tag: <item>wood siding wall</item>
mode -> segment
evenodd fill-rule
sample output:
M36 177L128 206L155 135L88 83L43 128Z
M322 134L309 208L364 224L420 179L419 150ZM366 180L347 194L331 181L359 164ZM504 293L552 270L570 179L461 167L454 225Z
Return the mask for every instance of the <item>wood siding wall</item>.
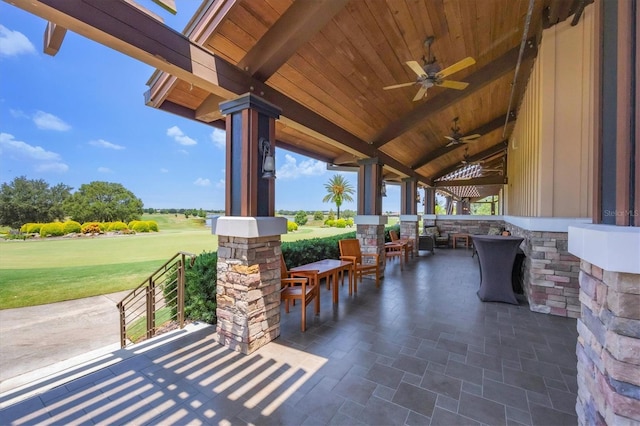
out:
M569 20L544 31L538 56L522 102L519 108L517 122L509 143L508 158L508 173L509 183L506 189L506 214L518 216L567 217L587 217L591 215L593 187L594 93L595 88L594 69L594 25L593 6L588 6L577 26L572 27Z

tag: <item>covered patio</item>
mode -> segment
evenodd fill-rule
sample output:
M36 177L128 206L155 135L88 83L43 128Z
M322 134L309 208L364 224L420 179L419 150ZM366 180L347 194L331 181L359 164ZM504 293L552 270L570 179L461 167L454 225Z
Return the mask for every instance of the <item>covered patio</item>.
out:
M302 410L311 423L341 422L342 415L367 423L386 415L382 406L399 410L391 422L418 424L426 422L454 423L457 415L487 424L526 423L636 424L640 419L640 227L640 148L638 65L640 9L636 0L495 0L490 2L450 1L363 1L205 0L182 35L164 26L157 15L129 1L10 0L14 4L49 21L44 49L54 55L60 48L67 28L157 68L145 97L146 105L226 130L226 214L213 224L218 238L218 342L253 358L283 342L323 360L332 371L319 370L305 383L320 395L278 406ZM273 151L282 148L326 162L331 169L358 170L356 232L365 252L383 254L386 218L381 209L384 182L401 184L400 236L417 239L423 225L434 225L452 233L484 228L488 219L523 239L525 305L516 308L478 302L472 287L478 285L471 259L457 251L409 264L401 276L389 265L380 294L368 289L327 317L327 309L305 335L288 333L298 321L280 314L279 275L280 235L286 232L286 222L274 215ZM500 211L489 219L463 214L474 194L500 196ZM435 190L448 192L462 207L455 216L435 215ZM424 190L424 212L418 212L417 194ZM254 416L258 424L286 419ZM470 265L436 269L454 260ZM577 365L577 391L570 367ZM170 10L174 1L157 0ZM214 407L215 397L201 407Z
M482 303L476 296L479 280L477 258L471 258L471 250L438 250L435 256L425 254L409 262L401 272L398 263L389 266L379 290L371 279L365 278L356 295L349 298L346 285L340 289L340 303L332 305L331 292L322 287L321 315L315 318L310 314L308 331L300 333L299 305L282 316L280 337L250 355L243 355L219 345L213 337L216 328L208 326L163 343L167 335L126 349L134 356L1 410L0 417L5 424L62 424L85 423L108 424L279 424L474 425L576 425L575 404L577 390L575 342L577 336L576 320L532 312L523 300L519 306L497 303Z

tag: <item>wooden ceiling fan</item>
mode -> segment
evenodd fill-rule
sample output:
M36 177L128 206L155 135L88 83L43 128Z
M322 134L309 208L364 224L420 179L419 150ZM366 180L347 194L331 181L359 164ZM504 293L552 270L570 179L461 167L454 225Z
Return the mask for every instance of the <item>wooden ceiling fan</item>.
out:
M474 134L466 136L463 136L458 125L459 116L453 119L453 125L451 128L452 132L451 136L445 136L446 139L450 141L446 146L448 147L450 146L463 144L474 141L474 140L479 138L483 135L478 134Z
M388 90L416 85L420 86L412 101L417 101L425 97L427 93L427 89L434 86L437 86L459 90L464 90L469 83L443 79L452 74L475 64L475 60L470 56L444 69L436 62L436 58L431 56L431 45L434 41L434 37L428 37L424 44L428 47L428 60L423 57L425 64L423 67L416 61L409 61L405 62L417 75L416 81L412 82L398 84L384 87L383 90Z

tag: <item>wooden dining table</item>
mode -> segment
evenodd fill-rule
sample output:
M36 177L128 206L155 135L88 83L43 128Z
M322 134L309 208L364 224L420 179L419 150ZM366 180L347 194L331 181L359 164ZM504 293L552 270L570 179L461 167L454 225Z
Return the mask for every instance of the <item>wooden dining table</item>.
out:
M333 282L333 302L334 304L338 303L339 297L338 289L339 285L338 279L341 278L344 280L344 272L348 272L349 282L349 295L351 295L353 290L353 283L352 262L334 259L325 259L288 269L291 276L296 276L296 273L304 272L306 275L299 274L302 276L307 276L310 271L315 272L315 279L319 281L325 277L328 286Z

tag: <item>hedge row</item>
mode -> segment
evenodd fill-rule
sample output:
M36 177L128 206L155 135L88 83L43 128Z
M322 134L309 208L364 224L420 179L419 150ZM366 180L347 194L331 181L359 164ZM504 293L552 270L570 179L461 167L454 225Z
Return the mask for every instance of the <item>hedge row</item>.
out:
M25 224L20 228L20 232L27 234L38 234L42 237L57 236L61 236L73 233L94 234L108 232L121 232L125 233L130 232L158 232L159 228L155 221L133 221L128 224L119 221L115 222L89 222L82 224L75 221L67 221L65 222L37 223L29 223Z

